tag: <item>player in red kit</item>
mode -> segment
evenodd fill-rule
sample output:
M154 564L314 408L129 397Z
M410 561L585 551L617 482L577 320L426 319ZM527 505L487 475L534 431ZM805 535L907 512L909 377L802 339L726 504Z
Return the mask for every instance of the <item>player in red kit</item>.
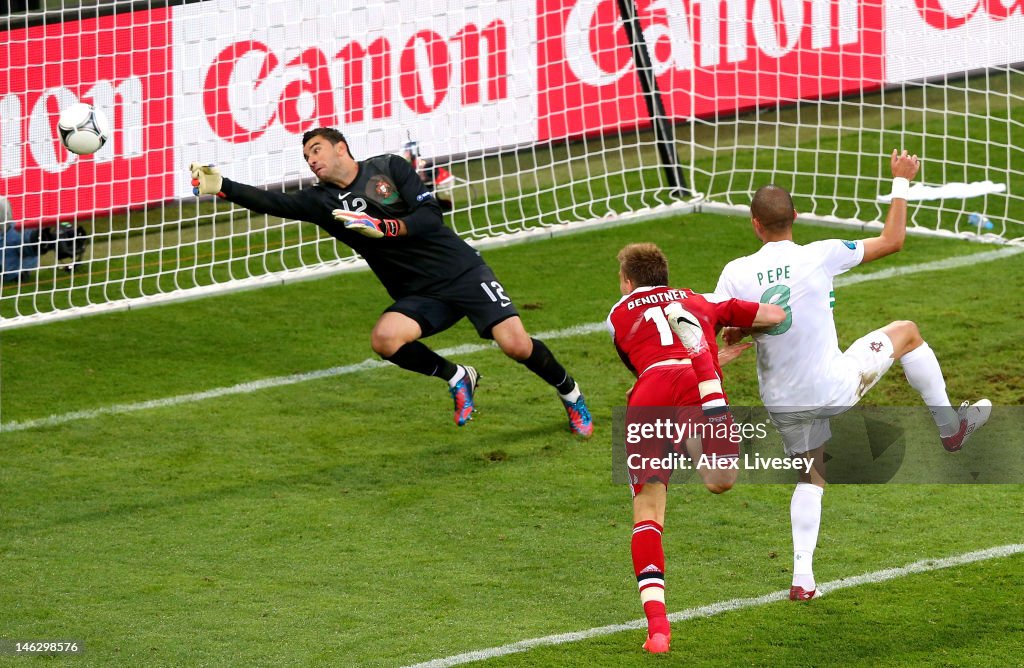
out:
M622 361L638 378L628 396L626 452L633 497L632 560L648 625L648 637L643 648L654 653L668 652L671 634L665 604L664 554L662 541L668 482L673 469L660 468L657 462L667 457L688 455L695 462L701 454L715 461L736 459L740 446L727 436L732 421L721 380L721 364L735 358L745 347L724 348L720 355L715 340L717 330L725 325L752 328L775 326L787 316L779 306L693 293L690 289L668 288L668 259L654 243L626 245L618 254L620 287L623 297L612 309L606 322ZM737 475L736 469L696 466L708 490L719 495L732 487ZM701 440L660 430L651 437L639 427L665 427L654 416L668 416L676 426L694 426Z

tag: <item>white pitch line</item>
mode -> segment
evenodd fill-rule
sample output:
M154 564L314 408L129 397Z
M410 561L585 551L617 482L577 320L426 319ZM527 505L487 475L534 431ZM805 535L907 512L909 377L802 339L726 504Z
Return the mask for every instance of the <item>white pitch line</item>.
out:
M566 633L530 639L496 647L474 651L411 665L405 668L447 668L468 663L487 660L522 652L538 647L559 645L622 632L646 628L646 620L640 619L629 622L598 627L576 632ZM846 588L869 584L875 584L910 575L943 569L982 561L1010 556L1024 552L1024 544L1010 544L939 559L928 559L912 563L902 567L880 570L819 585L821 592L825 594ZM667 615L671 623L712 616L731 611L761 606L788 598L788 590L782 590L758 597L733 599L677 612Z
M273 377L194 393L140 402L120 404L21 421L12 421L0 424L0 433L21 431L64 424L103 416L127 414L149 409L163 408L252 392L392 366L378 359L367 359L359 363L293 375ZM1024 247L1006 247L1001 249L929 262L892 268L870 273L840 276L833 284L839 287L915 274L989 262L1005 258L1024 252ZM590 334L605 330L603 321L535 334L537 338L550 340ZM492 349L494 344L467 344L436 351L443 356L460 356Z
M247 394L263 390L393 366L389 363L378 359L367 359L358 363L292 375L272 377L199 392L140 402L119 404L61 414L30 420L6 422L0 425L0 432L13 432L52 426L109 415L127 414L149 409L163 408L234 395ZM550 340L590 334L604 330L604 323L592 323L536 334L538 338ZM437 350L438 354L446 357L466 355L494 348L495 344L468 344Z
M996 250L948 258L940 260L912 265L897 266L875 272L862 274L848 274L837 278L834 283L836 287L853 285L868 281L881 280L906 275L972 265L1003 259L1024 252L1024 247L1016 246L1008 246Z

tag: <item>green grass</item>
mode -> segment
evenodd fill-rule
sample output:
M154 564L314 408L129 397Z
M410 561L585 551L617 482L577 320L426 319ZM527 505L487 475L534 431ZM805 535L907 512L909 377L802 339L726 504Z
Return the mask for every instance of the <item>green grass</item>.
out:
M644 642L644 631L629 631L579 643L568 650L563 646L536 650L486 662L489 667L591 666L597 658L605 667L676 664L680 655L688 666L795 666L818 665L853 666L930 666L1017 665L1021 646L1017 621L1024 610L1020 597L1001 597L998 605L971 593L1005 587L1016 591L1024 558L1019 555L999 561L920 574L875 585L845 590L803 606L781 601L764 607L727 613L716 617L686 621L685 633L674 632L671 660L649 657L642 663L636 649Z
M535 637L633 620L641 615L629 560L630 492L610 482L610 418L630 383L605 334L550 340L550 347L582 383L598 424L592 442L577 442L565 431L563 411L549 387L493 349L458 358L483 371L477 419L463 430L451 425L449 397L438 381L387 368L204 401L0 434L5 461L0 470L0 638L80 638L87 648L75 665L260 666L396 666ZM4 423L171 396L353 363L369 358L368 331L388 299L371 274L353 273L322 280L0 333L0 406ZM841 591L804 607L780 603L675 625L672 662L723 665L950 665L1019 663L1022 558L1018 556ZM1024 258L1015 258L840 288L835 309L842 345L891 319L914 318L943 363L951 399L988 395L999 406L1024 404L1024 364L1018 355ZM1024 524L1024 485L837 485L828 489L816 570L822 581L1019 541ZM669 253L676 283L708 291L727 260L758 248L745 220L691 215L495 250L485 253L534 333L600 321L617 298L615 252L628 241L653 240ZM742 485L720 498L685 484L671 493L666 534L670 611L780 590L789 585L789 485ZM492 665L636 665L657 658L641 656L638 631L493 660ZM903 253L859 272L985 251L963 242L912 238ZM752 356L728 366L726 382L735 404L757 401ZM877 405L917 405L897 367L868 396ZM429 341L438 348L476 341L472 328L464 323ZM802 242L835 235L827 229L800 227Z

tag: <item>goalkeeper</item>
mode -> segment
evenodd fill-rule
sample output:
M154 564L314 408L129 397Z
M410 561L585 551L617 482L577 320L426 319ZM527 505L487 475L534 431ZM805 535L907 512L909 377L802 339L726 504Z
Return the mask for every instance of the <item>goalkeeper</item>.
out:
M216 168L193 163L190 167L195 194L215 194L255 212L314 223L361 255L394 300L377 321L371 333L371 347L378 355L404 369L446 381L454 403L454 420L460 427L472 418L480 375L473 366L455 364L429 348L419 340L449 328L466 316L482 338L493 339L505 354L522 364L556 389L567 413L571 432L586 438L592 436L592 420L578 385L542 341L530 337L503 286L478 252L443 224L441 208L408 162L398 155L383 155L356 162L341 131L331 128L316 128L302 136L303 158L319 181L314 187L291 193L270 192L224 178Z

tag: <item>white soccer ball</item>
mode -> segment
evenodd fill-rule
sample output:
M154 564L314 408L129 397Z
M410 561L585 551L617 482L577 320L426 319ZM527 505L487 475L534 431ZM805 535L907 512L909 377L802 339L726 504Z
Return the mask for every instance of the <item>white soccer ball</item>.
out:
M61 142L67 150L79 155L86 155L94 153L104 146L110 136L110 127L108 119L103 112L89 104L77 103L68 107L61 112L58 121L58 131Z

